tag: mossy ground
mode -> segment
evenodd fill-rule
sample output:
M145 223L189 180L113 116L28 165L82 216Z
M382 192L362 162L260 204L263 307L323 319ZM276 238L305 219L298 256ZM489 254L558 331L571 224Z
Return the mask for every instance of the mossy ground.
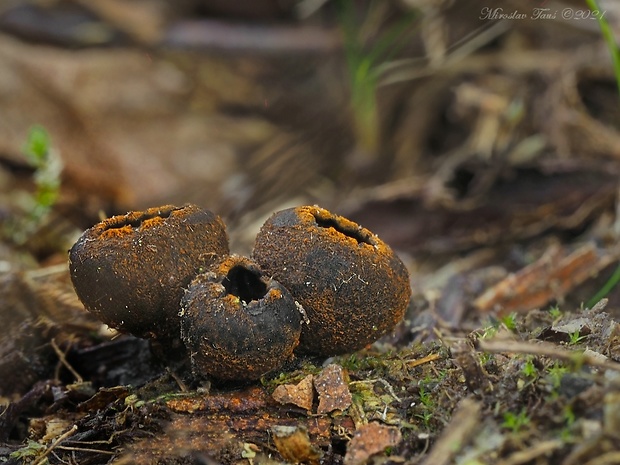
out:
M8 463L36 463L44 457L52 464L74 459L79 463L108 463L113 458L121 463L200 463L198 457L210 457L218 463L247 463L247 450L251 450L257 463L285 463L271 436L281 426L300 428L308 433L309 442L321 455L320 463L343 463L348 443L362 425L374 422L396 428L400 433L400 441L372 458L382 463L420 463L432 457L442 457L443 463L569 463L601 456L615 450L619 409L620 365L605 357L618 350L620 332L602 304L592 310L583 310L573 314L539 310L524 316L512 316L468 334L437 329L435 340L415 341L400 349L384 343L354 354L328 360L343 368L352 401L347 408L317 415L317 394L311 411L276 402L272 396L276 386L296 384L308 375L319 376L323 370L324 360L300 359L283 371L264 377L260 383L213 385L193 382L190 377L163 368L137 386L100 388L96 393L89 382L66 384L61 381L67 374L36 388L16 403L26 403L24 410L15 418L4 451ZM52 396L50 390L63 393L62 398ZM579 323L579 337L571 328ZM115 368L132 369L130 363Z

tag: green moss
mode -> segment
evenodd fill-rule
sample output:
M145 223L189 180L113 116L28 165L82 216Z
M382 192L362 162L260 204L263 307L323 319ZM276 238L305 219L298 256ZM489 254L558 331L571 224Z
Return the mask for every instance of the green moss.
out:
M275 375L263 376L260 380L261 384L271 392L273 392L279 385L294 384L298 383L309 375L318 375L321 371L322 368L317 366L310 362L307 362L302 364L301 368L293 371L283 371Z
M512 433L517 433L530 424L531 420L529 416L526 409L522 409L517 415L513 412L505 412L503 415L503 422L501 426L504 428L511 430Z

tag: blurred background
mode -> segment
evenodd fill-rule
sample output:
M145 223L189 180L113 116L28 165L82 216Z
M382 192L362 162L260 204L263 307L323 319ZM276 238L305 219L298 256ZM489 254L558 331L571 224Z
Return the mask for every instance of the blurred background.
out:
M600 0L600 11L592 12L582 0L426 0L256 0L248 3L213 0L5 0L0 3L0 266L2 273L66 264L66 251L81 232L104 217L159 205L193 203L213 210L226 220L234 252L250 254L256 230L272 212L289 206L315 203L363 224L396 249L409 268L416 297L411 309L430 308L438 321L457 327L466 315L500 314L559 304L578 306L591 300L612 277L618 261L617 191L620 166L620 98L609 46L602 37L599 19L604 19L617 40L620 35L620 3Z

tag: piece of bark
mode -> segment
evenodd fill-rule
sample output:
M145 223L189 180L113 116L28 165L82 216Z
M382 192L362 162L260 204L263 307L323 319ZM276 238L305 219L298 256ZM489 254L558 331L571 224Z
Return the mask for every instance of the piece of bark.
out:
M303 426L278 426L271 427L273 441L283 458L289 462L294 463L306 463L312 465L318 465L321 454L320 450L313 446L310 440L307 429Z
M358 428L348 445L346 454L344 460L344 465L362 465L367 463L370 458L374 455L384 452L386 448L395 446L399 444L402 438L401 434L398 428L383 425L375 422L371 422Z
M319 397L319 404L317 410L319 415L331 412L336 410L343 411L347 409L352 403L352 397L346 381L346 374L341 366L334 364L330 364L317 376L314 379L314 385Z
M502 314L507 314L511 312L522 312L543 306L553 300L560 300L575 287L595 275L618 258L613 254L598 250L591 244L587 244L571 253L559 247L552 247L537 261L514 274L510 275L482 294L474 302L474 307L481 312L498 311Z
M313 377L312 375L308 375L296 384L286 384L278 386L273 392L272 397L278 402L282 404L292 404L304 409L308 412L311 412L314 398Z
M172 411L180 413L211 412L217 412L226 411L237 414L264 409L270 404L274 403L263 387L253 386L240 391L209 393L168 400L166 404Z
M485 372L473 348L466 341L456 342L452 348L453 357L455 362L461 369L463 373L467 387L472 392L478 392L480 391L487 392L494 389L488 375Z
M175 458L206 454L219 461L227 463L241 463L244 443L265 444L272 442L271 433L275 427L303 428L307 431L310 444L318 448L328 448L332 442L332 432L337 427L347 434L353 434L353 422L346 416L344 421L338 423L329 416L292 418L282 407L265 394L266 404L261 400L256 400L256 392L262 388L251 388L238 393L220 393L201 396L203 401L184 402L180 399L167 401L167 404L185 408L192 406L189 410L178 410L168 413L164 434L157 435L157 440L145 438L132 444L125 449L121 460L128 464L146 465Z

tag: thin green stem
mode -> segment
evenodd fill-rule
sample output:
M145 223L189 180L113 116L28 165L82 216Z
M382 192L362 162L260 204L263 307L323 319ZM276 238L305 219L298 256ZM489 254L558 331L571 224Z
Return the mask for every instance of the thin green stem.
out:
M610 291L617 285L620 280L620 263L612 275L602 288L597 292L595 296L590 299L587 304L587 308L591 308L602 299L609 294Z
M610 52L612 59L613 67L620 99L620 49L617 44L611 28L604 16L604 12L600 9L596 0L586 0L586 2L593 13L596 13L596 17L598 21L603 37L607 44L607 47Z
M620 49L616 41L611 28L604 16L605 12L600 9L597 0L585 0L591 11L596 15L602 35L606 43L612 59L613 68L618 88L618 94L620 99ZM620 263L610 278L594 297L589 300L587 304L590 308L607 295L620 281Z

